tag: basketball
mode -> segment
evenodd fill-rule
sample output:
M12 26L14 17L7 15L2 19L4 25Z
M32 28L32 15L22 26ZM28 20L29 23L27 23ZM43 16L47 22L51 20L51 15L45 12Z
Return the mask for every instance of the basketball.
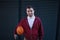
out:
M21 35L25 32L24 31L22 26L18 26L16 31L17 31L18 36L19 35Z

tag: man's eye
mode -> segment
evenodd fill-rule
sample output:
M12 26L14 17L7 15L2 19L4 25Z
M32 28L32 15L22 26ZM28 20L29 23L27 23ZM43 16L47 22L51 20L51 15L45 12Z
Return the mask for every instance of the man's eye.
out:
M26 11L28 12L32 12L32 10L28 10L30 11Z
M29 12L29 11L28 10L28 12Z
M31 11L32 13L32 10Z

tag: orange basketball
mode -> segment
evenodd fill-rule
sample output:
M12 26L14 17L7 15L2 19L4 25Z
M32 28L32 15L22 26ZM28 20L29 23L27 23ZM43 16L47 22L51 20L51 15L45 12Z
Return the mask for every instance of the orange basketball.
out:
M16 28L18 29L16 30L18 35L22 35L24 32L23 28L24 27L20 26Z

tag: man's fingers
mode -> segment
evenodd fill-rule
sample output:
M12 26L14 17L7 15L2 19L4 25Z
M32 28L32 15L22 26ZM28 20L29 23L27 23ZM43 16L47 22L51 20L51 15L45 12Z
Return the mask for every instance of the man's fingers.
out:
M14 39L16 40L17 38L17 36L18 35L14 34Z
M26 40L25 36L24 39L25 40Z

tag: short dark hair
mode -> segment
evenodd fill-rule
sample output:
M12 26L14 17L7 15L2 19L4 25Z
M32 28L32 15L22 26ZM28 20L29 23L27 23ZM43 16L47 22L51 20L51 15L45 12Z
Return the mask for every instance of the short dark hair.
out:
M29 4L26 8L26 9L29 8L34 8L30 5Z

